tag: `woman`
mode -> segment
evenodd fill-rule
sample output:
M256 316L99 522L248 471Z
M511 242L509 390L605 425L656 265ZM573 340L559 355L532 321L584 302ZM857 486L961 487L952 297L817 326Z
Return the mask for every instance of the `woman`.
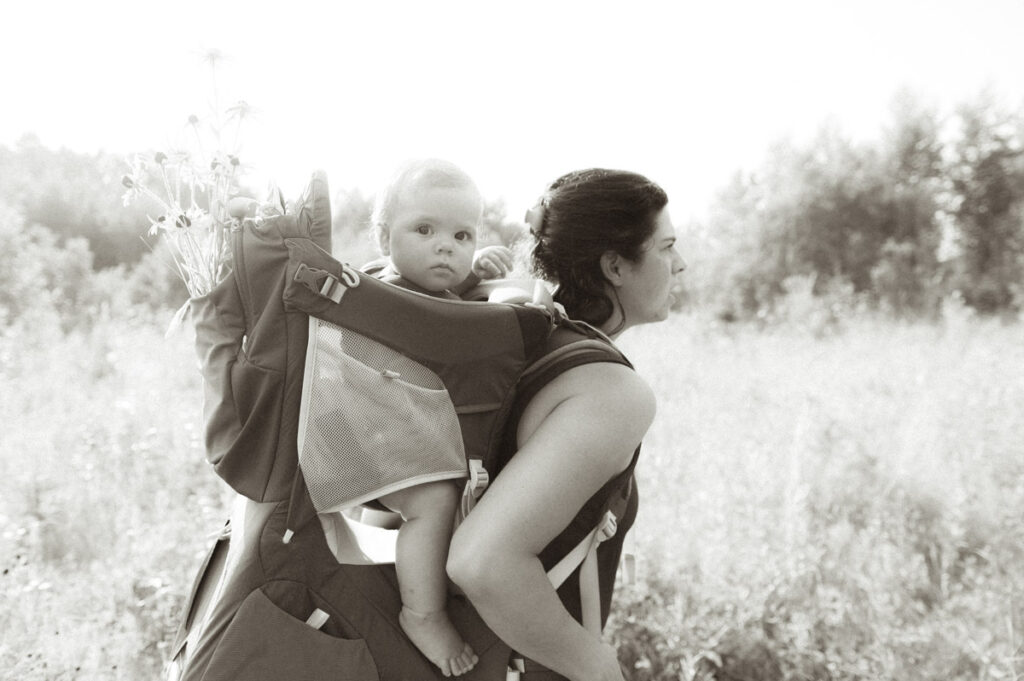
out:
M448 609L460 633L481 658L466 681L495 681L504 677L510 646L526 659L527 670L548 669L529 678L563 677L589 681L622 680L615 652L595 634L607 616L623 536L636 514L636 493L631 481L639 443L655 415L651 389L602 341L592 341L589 354L561 355L520 383L503 443L502 470L453 537L447 568L468 598L452 597ZM356 681L444 678L405 637L396 620L401 607L393 566L365 551L342 514L319 514L320 522L294 523L292 501L278 494L262 502L239 496L229 528L218 540L197 579L171 657L167 678L193 681L340 678ZM535 242L532 261L540 274L558 285L555 297L569 316L592 324L590 335L615 337L634 325L664 320L670 307L672 278L683 270L663 190L639 174L597 169L570 173L552 184L530 216ZM618 533L598 548L599 613L581 606L578 570L556 592L545 574L581 536L586 535L613 499L620 509ZM329 225L325 183L320 194L312 191L297 216L313 215L308 230L315 237ZM263 223L260 245L266 240L270 221ZM282 294L267 286L270 299ZM578 624L586 618L592 631Z
M571 584L556 592L546 577L545 551L617 476L630 475L639 443L654 417L655 401L649 386L622 363L598 362L566 369L517 407L509 435L518 449L453 538L448 561L448 572L492 630L518 653L574 681L622 680L615 651L585 629L569 612L578 609ZM586 321L613 339L632 326L666 319L672 302L672 279L686 267L677 250L664 190L642 176L628 172L594 169L569 173L554 182L528 216L534 238L533 263L541 275L558 286L555 296L570 318ZM636 514L635 485L626 515L620 519L616 538L601 545L602 625L605 621L622 538Z

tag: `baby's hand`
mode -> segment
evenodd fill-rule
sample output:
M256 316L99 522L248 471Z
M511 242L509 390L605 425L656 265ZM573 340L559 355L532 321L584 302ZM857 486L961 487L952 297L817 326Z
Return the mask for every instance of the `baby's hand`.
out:
M483 280L505 277L514 267L512 252L505 246L488 246L477 251L474 257L472 272Z

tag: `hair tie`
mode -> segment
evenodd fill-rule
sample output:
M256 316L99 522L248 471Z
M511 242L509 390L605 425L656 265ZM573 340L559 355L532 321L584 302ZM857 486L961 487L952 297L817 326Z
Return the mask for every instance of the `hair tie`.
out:
M529 230L535 237L539 239L541 235L546 211L543 199L540 199L535 205L526 211L525 221L529 226Z

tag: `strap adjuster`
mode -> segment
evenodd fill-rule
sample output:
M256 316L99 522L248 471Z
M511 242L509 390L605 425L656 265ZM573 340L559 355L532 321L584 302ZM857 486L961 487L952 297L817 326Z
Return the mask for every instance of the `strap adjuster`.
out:
M606 512L601 525L597 529L596 541L599 543L613 538L617 531L617 520L614 514L610 510Z
M506 681L519 681L522 674L526 672L525 665L525 660L521 657L515 656L510 659L506 673Z
M489 475L480 459L468 459L469 475L463 490L459 511L458 522L465 519L475 506L477 501L485 491L489 483Z
M469 487L474 498L479 499L489 484L489 475L483 464L482 460L478 459L469 459Z

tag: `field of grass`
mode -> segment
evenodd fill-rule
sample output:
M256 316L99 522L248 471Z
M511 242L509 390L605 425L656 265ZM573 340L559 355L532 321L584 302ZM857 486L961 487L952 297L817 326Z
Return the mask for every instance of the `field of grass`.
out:
M976 320L961 312L929 326L862 320L816 333L794 325L758 331L749 327L721 328L689 315L628 333L621 343L659 396L659 413L638 468L641 510L631 542L637 557L636 580L620 585L611 630L633 679L1024 679L1024 346L1021 327ZM187 333L164 339L162 323L147 316L99 320L87 331L64 332L58 320L43 314L2 328L0 341L0 679L148 679L157 677L199 558L225 517L229 494L204 463L200 427L200 384Z

